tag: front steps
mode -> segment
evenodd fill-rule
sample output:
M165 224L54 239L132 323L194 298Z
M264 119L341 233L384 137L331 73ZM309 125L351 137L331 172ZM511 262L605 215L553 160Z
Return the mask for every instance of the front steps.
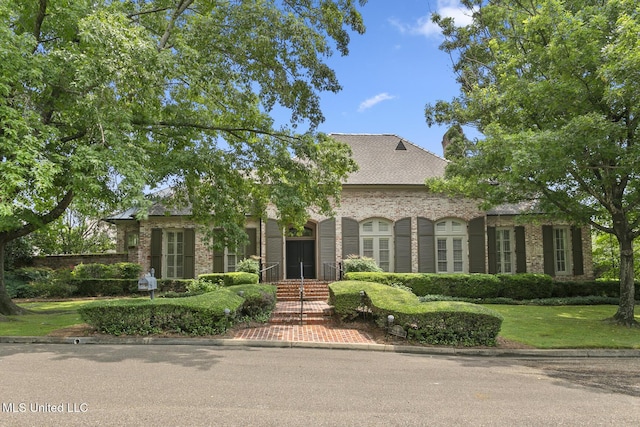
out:
M327 302L329 298L328 282L313 280L305 280L303 288L303 301L322 301ZM300 280L286 280L278 283L277 286L277 301L300 301Z
M291 280L278 283L276 307L269 321L270 324L285 325L326 325L332 322L333 308L327 303L329 298L328 282L324 282L312 280L304 280L304 288L302 306L301 311L300 290L300 281L295 281Z

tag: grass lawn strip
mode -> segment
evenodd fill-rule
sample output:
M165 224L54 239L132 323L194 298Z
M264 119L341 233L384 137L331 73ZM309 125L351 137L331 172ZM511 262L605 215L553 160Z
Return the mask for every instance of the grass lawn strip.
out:
M578 348L640 349L640 328L628 328L611 324L603 320L611 317L615 314L617 306L608 305L588 306L541 306L485 305L502 314L504 318L500 332L500 336L506 339L515 341L541 349ZM640 322L640 316L636 315L636 319Z

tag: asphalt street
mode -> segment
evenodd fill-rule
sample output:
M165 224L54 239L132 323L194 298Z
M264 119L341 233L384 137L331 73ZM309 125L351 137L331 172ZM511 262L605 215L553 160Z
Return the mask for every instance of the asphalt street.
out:
M298 426L302 425L349 426L439 426L462 425L485 426L590 426L601 425L640 426L640 363L638 358L564 359L488 357L476 357L298 348L217 347L189 345L83 345L2 343L0 347L0 426L81 426L94 425L117 426ZM628 374L628 386L619 389L558 374L591 366L602 378L611 372Z

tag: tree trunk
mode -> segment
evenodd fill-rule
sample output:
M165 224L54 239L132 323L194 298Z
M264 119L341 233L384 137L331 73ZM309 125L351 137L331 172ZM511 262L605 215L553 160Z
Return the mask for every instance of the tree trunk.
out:
M9 296L5 284L4 264L4 259L6 242L1 240L0 241L0 315L12 315L23 314L28 311L16 305Z
M618 324L630 327L639 325L634 316L635 295L634 272L634 256L633 252L632 239L627 237L619 238L620 242L620 297L618 309L616 313L613 317L613 321Z

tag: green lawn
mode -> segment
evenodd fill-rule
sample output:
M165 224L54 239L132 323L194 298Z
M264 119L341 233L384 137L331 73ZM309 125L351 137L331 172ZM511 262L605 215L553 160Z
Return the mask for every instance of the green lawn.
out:
M617 326L604 322L603 319L610 318L615 314L617 306L606 305L592 306L523 306L501 305L485 305L502 314L504 318L500 334L504 338L542 349L555 348L629 348L640 349L640 328L629 328ZM636 319L640 321L640 316L636 315Z
M500 334L503 338L539 348L631 348L640 349L640 328L636 329L615 326L602 321L615 313L616 307L611 305L597 306L537 306L485 305L505 316ZM32 314L9 317L10 321L0 322L0 336L44 336L55 330L82 323L76 309L92 301L81 301L49 302L25 303L19 305L32 311ZM640 316L635 317L640 321Z
M9 316L7 321L0 322L0 336L44 336L53 331L82 323L79 315L76 310L83 305L92 302L88 300L79 300L75 301L51 302L45 302L23 303L18 305L31 311L33 313L17 316Z

